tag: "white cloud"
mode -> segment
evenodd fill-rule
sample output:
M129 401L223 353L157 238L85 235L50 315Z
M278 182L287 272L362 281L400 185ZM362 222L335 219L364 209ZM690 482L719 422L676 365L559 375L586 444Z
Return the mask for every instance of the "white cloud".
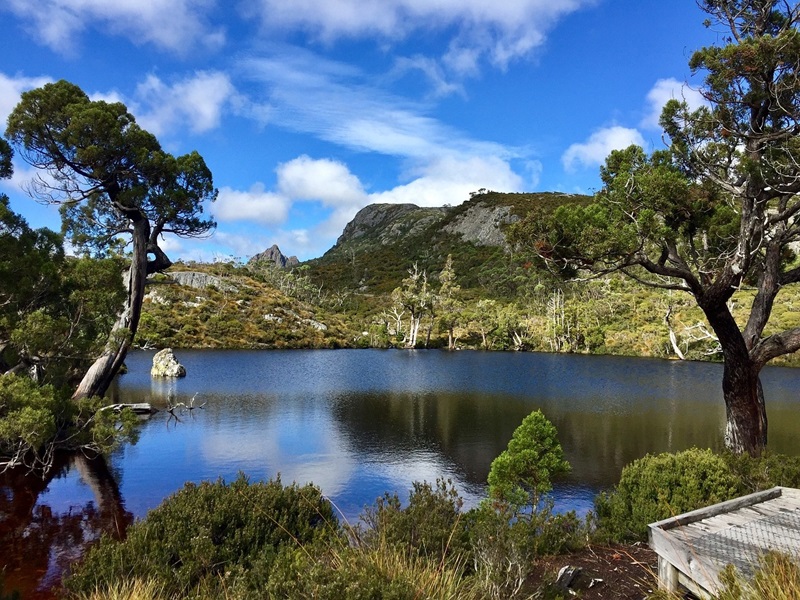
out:
M4 130L9 115L20 100L21 94L25 91L39 87L53 80L46 77L24 77L22 76L12 77L0 72L0 130Z
M409 181L385 191L366 194L363 184L344 163L328 159L315 159L304 155L278 166L276 192L266 191L260 183L247 192L240 192L226 188L221 189L213 210L218 221L256 221L268 226L277 226L266 239L255 242L250 238L245 245L234 237L225 242L238 255L251 255L264 248L255 249L256 245L277 243L285 253L296 254L304 258L319 255L331 246L347 224L362 207L374 203L411 203L421 206L457 205L469 198L469 193L483 187L499 191L519 191L523 186L522 178L515 173L507 162L495 157L472 157L461 159L454 156L447 156L421 164L407 173ZM331 209L327 217L310 229L283 230L279 228L291 208L304 203L319 203ZM220 243L226 237L218 232L214 238Z
M285 222L291 203L289 199L282 195L272 192L266 191L263 184L257 182L247 191L238 191L228 187L220 188L218 197L210 211L218 221L250 221L268 225L275 225Z
M392 41L402 39L417 31L425 32L434 29L455 31L454 46L460 49L470 49L477 55L485 55L495 65L503 67L511 60L527 55L544 41L546 34L560 18L590 3L594 0L508 0L501 2L487 2L483 0L333 0L295 0L290 3L283 0L261 0L262 22L272 30L303 29L328 42L341 37L378 37ZM463 71L469 62L464 60L468 54L461 54L456 60L451 47L450 65L459 65Z
M313 159L304 155L277 167L278 187L282 194L294 200L320 200L325 206L360 205L366 198L366 194L360 181L343 163L328 159Z
M703 106L706 102L702 95L695 89L690 88L687 84L672 78L658 80L647 95L648 111L640 123L641 127L651 129L660 129L659 120L664 105L671 99L675 99L686 102L691 109L696 109Z
M522 180L510 167L507 163L497 158L485 158L473 157L462 160L452 157L443 157L417 170L416 177L407 184L398 186L390 190L370 195L370 202L411 203L423 206L441 206L445 204L459 204L469 198L469 193L481 188L491 189L497 191L519 191L522 186Z
M88 94L91 101L100 101L105 102L110 104L117 103L126 103L124 97L118 92L115 90L107 92L93 92Z
M595 131L586 142L573 144L562 154L562 163L566 171L573 171L580 167L589 167L601 165L612 150L623 149L633 144L644 147L646 142L638 130L619 126L612 126Z
M35 3L28 0L5 0L5 9L10 11L26 22L29 30L40 42L58 52L69 54L74 53L81 34L92 28L102 32L126 36L135 43L152 43L162 48L182 54L197 46L217 48L224 44L225 36L222 30L209 25L206 15L216 4L215 0L122 0L39 0Z
M137 115L137 120L140 125L157 136L180 128L185 125L194 133L202 133L219 126L224 108L236 98L236 91L227 74L213 71L199 71L192 76L169 85L154 75L150 75L136 87L136 99L131 108Z

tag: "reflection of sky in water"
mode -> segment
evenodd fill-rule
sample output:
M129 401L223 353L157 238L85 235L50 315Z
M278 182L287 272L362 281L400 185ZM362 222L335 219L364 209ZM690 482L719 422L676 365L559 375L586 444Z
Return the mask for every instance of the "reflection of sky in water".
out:
M40 503L48 505L54 513L66 513L76 507L81 507L95 499L92 491L80 477L75 469L65 469L64 473L50 481L46 490L40 496Z
M503 449L514 429L528 412L540 407L555 424L574 472L555 486L557 508L587 510L598 488L612 484L624 464L648 452L717 445L724 413L720 388L720 365L608 357L567 356L523 353L360 351L178 351L178 358L187 367L188 377L176 381L152 382L149 375L150 353L133 353L127 361L131 372L122 378L119 392L123 401L188 402L194 393L205 409L180 413L179 424L162 411L149 420L137 446L124 448L113 463L122 474L122 490L128 509L140 516L188 480L234 479L240 470L256 481L280 475L285 483L313 481L351 518L386 491L395 492L405 501L413 480L435 482L438 477L451 478L469 506L479 501L490 462ZM799 371L774 368L764 373L769 409L794 416ZM781 428L795 428L784 419L771 423L773 439L784 439Z

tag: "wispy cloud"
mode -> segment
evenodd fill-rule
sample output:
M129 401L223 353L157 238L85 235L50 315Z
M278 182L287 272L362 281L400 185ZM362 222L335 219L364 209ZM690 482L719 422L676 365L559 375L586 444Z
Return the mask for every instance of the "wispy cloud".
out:
M450 65L465 71L482 56L498 67L505 67L511 60L525 56L544 42L547 33L559 19L583 6L593 4L593 0L512 0L501 2L487 2L483 0L367 0L298 0L288 3L283 0L260 0L260 15L265 27L273 31L292 30L304 30L329 43L340 38L379 38L390 41L400 41L417 32L441 31L450 30L454 32L450 40ZM464 55L472 53L472 60L466 60Z
M256 58L240 63L249 76L263 85L269 123L308 134L353 150L379 153L397 157L427 160L441 155L517 157L522 151L492 142L473 139L429 116L430 108L425 103L408 101L371 84L368 75L348 65L331 61L310 52L294 48L284 48L265 58Z
M92 29L127 37L136 44L147 43L181 54L199 46L218 48L225 42L225 31L210 24L209 14L216 4L216 0L122 0L39 0L35 3L28 0L5 0L0 10L8 10L25 22L32 36L41 43L62 54L76 54L81 34Z

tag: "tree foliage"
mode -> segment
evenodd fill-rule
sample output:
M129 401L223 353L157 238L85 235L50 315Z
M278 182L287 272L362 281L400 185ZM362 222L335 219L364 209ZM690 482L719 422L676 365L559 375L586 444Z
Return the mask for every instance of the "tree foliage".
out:
M563 451L558 439L556 429L540 410L536 410L527 416L513 434L508 446L492 463L488 479L490 497L518 507L529 506L536 508L540 498L552 489L552 478L570 471L570 465L564 458Z
M121 365L138 327L147 275L166 268L172 263L159 246L161 235L169 233L185 237L204 236L216 225L212 220L202 218L204 200L213 201L216 195L210 171L196 151L177 158L163 151L155 136L140 128L123 104L91 100L78 86L62 80L24 93L20 102L9 115L6 136L18 148L23 159L40 171L30 186L32 193L42 201L60 204L63 229L77 248L103 257L130 240L130 266L126 277L127 297L104 351L89 370L73 396L77 398L104 394Z
M696 109L674 99L666 104L660 121L670 141L669 149L647 154L638 146L612 152L601 172L604 187L590 206L558 209L553 216L529 221L539 256L570 275L580 268L600 273L619 270L646 284L691 293L718 338L725 363L723 387L727 411L726 445L737 451L760 452L767 443L767 423L759 372L771 359L800 349L800 328L794 326L782 331L765 333L775 301L781 289L800 280L792 244L800 240L800 41L798 5L775 0L707 0L701 3L713 23L731 31L724 45L705 47L691 56L692 71L706 73L701 92L706 104ZM734 319L728 301L739 288L751 285L757 289L753 304L742 326Z

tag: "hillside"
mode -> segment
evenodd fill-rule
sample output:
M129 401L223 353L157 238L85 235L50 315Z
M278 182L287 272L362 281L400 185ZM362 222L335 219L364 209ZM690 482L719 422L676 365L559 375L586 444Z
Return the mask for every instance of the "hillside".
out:
M429 273L439 272L448 254L452 256L459 285L466 290L475 290L478 295L509 297L517 293L513 279L518 266L514 261L506 238L507 228L534 209L551 210L564 203L588 202L590 197L555 193L499 193L490 191L475 194L466 202L455 207L422 208L412 204L395 205L375 204L363 208L346 227L334 246L320 258L306 262L311 278L328 289L335 290L347 289L370 294L388 294L398 285L414 263Z
M689 295L646 288L619 275L570 284L536 268L534 260L520 246L509 242L515 223L532 211L549 211L566 202L589 202L589 197L558 194L501 194L487 191L456 207L423 208L412 205L373 204L360 211L344 230L337 242L323 257L295 266L288 265L276 247L264 252L264 259L246 264L177 265L151 283L136 343L154 347L304 348L408 346L412 321L407 297L420 295L417 346L517 350L676 357L676 347L688 359L719 360L718 344ZM800 292L788 287L773 311L774 328L786 328L800 319ZM734 314L741 321L752 302L753 292L744 288L733 297ZM452 279L446 291L440 275L448 255L452 255ZM412 289L408 271L415 263L424 283L424 289ZM790 365L798 360L791 355L778 362Z
M248 267L225 264L176 264L164 275L157 276L149 283L136 343L145 347L244 348L331 348L351 345L352 337L341 317L302 299L312 291L303 277L278 269L271 263L257 261Z

